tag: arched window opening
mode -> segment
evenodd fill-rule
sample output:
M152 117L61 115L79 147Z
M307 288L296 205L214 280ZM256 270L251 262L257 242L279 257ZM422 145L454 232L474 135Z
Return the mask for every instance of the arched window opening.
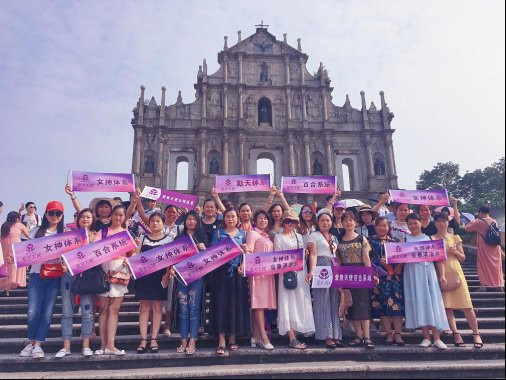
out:
M267 125L272 126L272 108L271 101L267 98L264 97L259 100L258 105L258 125Z
M344 191L355 191L354 170L354 164L352 160L350 159L345 159L342 161L343 183Z
M312 175L324 175L325 169L325 159L322 153L320 152L315 152L312 154L311 161L312 165L311 166L311 171Z
M220 174L221 166L221 162L220 157L221 159L220 153L216 151L212 151L208 153L209 163L209 174Z
M186 157L182 158L177 159L176 173L176 190L188 190L189 184L189 163Z
M375 154L374 163L374 170L375 176L385 176L386 174L384 159L382 154L381 153L377 153Z
M144 173L147 174L153 174L155 169L155 155L153 150L148 150L145 152L144 165Z
M275 174L275 165L274 160L270 157L260 155L257 160L257 174L268 174L270 175L270 179L271 185L274 184Z

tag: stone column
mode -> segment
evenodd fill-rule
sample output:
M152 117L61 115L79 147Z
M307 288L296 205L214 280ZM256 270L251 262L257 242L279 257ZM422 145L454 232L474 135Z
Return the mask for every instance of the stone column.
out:
M330 136L327 135L325 141L326 158L327 162L327 171L330 176L334 175L334 163L332 151Z
M240 169L240 173L241 175L245 174L245 164L244 162L245 156L244 152L245 138L243 133L240 133L239 136L239 153Z
M134 149L133 170L135 175L139 177L141 170L141 166L142 144L142 136L143 134L141 129L139 128L140 129L135 129L134 136Z
M367 140L364 143L366 150L367 157L368 171L369 175L371 178L374 177L374 166L372 152L371 147Z
M228 174L229 172L229 148L228 133L224 132L223 137L223 174Z
M202 119L205 120L207 119L207 89L204 85L202 89Z
M201 131L200 136L201 141L200 152L200 171L202 175L206 175L206 158L207 154L206 143L206 133L205 131Z
M239 118L242 119L244 118L244 104L243 106L244 100L244 95L242 91L242 89L240 89L239 92Z
M239 82L240 84L244 83L243 80L243 59L242 55L239 55Z
M287 103L287 116L288 120L292 120L292 116L291 101L291 91L292 90L288 89L286 91L287 100L286 105Z
M304 90L303 89L301 93L302 101L302 109L303 121L306 121L307 123L307 117L306 100L306 95Z
M327 94L325 90L322 90L322 99L323 117L324 121L328 121L328 111L327 98Z
M295 169L295 159L294 142L294 138L293 133L289 133L288 137L289 151L289 174L290 176L294 176L296 174Z
M225 86L223 93L223 111L224 119L227 119L228 117L228 91L226 87Z
M224 58L224 83L228 83L228 58L226 55Z
M385 142L386 144L389 166L390 175L394 177L397 177L395 162L394 155L392 140L391 136L386 136Z
M139 125L143 125L144 123L143 119L144 111L144 97L145 87L143 84L140 88L141 90L141 94L139 102L138 113L138 120L137 124Z
M164 143L163 131L161 129L158 134L158 142L157 157L156 170L156 174L160 179L160 183L161 181L162 174L163 168L163 163Z
M285 56L285 68L286 82L285 80L286 85L289 85L290 83L290 72L289 61L290 61L288 56Z
M305 175L310 177L311 173L311 165L310 148L309 143L310 145L309 136L305 135L303 139L304 147L305 167Z
M301 76L301 85L305 86L305 80L304 73L305 63L303 58L300 58L300 62Z

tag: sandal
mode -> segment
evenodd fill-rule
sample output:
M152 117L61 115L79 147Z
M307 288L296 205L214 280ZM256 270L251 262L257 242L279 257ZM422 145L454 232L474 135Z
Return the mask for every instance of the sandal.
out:
M176 352L179 353L185 353L185 352L187 348L188 347L183 347L181 344L178 348L177 346Z
M365 338L363 342L366 348L369 349L373 349L375 348L374 344L370 338Z
M466 347L465 343L464 342L460 333L458 332L453 332L453 336L454 344L455 347ZM460 338L460 342L456 342L456 336L459 336Z
M402 340L402 336L400 332L395 332L394 335L394 339L396 335L397 337L398 335L399 339L395 339L395 345L399 346L402 347L400 346L405 346L405 342Z
M305 343L302 343L296 339L293 339L289 341L289 348L295 349L298 350L305 350L307 346L306 345Z
M145 339L140 339L140 342L138 347L136 351L138 355L139 354L143 354L147 351L147 347L146 346L142 347L142 342L146 342L149 340Z
M393 346L394 344L394 339L393 341L394 336L394 332L392 331L386 333L387 337L384 343L387 346ZM392 340L389 340L389 337L392 337Z
M474 348L479 349L483 348L484 345L483 342L476 342L476 340L474 338L475 336L479 336L481 340L482 338L480 333L474 334L473 332Z
M186 355L190 356L195 354L196 350L196 347L192 347L188 346L188 348L186 350Z
M340 348L344 347L344 343L340 340L336 340L334 341L336 346L336 347Z
M215 350L217 351L215 351L218 356L224 356L226 352L226 347L224 346L220 346Z
M159 348L158 345L157 339L153 338L151 338L150 341L155 341L156 345L157 346L153 346L151 345L149 349L151 353L158 353Z
M336 349L337 347L338 346L334 343L330 343L332 344L326 344L326 347L329 349Z
M235 351L239 349L239 346L235 343L229 343L228 348L231 351Z
M357 338L352 341L353 342L348 343L348 346L353 347L358 347L363 346L364 342L365 341L361 338Z

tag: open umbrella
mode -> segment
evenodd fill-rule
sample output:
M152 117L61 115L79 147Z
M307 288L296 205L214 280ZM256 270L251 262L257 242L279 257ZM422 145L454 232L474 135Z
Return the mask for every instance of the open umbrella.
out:
M299 215L303 206L302 204L297 204L299 203L291 205L291 207L296 214Z
M442 208L447 208L449 210L449 214L450 218L453 218L455 214L455 212L453 208L451 207L445 206L441 206L443 207L439 207L434 210L436 212L440 212L444 209Z
M475 220L475 216L469 213L462 213L461 216L461 222L465 225L466 225Z

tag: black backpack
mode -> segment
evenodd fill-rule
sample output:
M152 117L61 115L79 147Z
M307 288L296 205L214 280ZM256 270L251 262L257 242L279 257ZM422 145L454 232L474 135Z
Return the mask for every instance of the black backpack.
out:
M500 244L500 234L499 229L496 223L494 222L493 222L489 224L488 223L485 219L481 218L478 218L481 220L486 223L487 223L488 227L486 233L483 237L484 241L487 245L494 246L499 246Z

